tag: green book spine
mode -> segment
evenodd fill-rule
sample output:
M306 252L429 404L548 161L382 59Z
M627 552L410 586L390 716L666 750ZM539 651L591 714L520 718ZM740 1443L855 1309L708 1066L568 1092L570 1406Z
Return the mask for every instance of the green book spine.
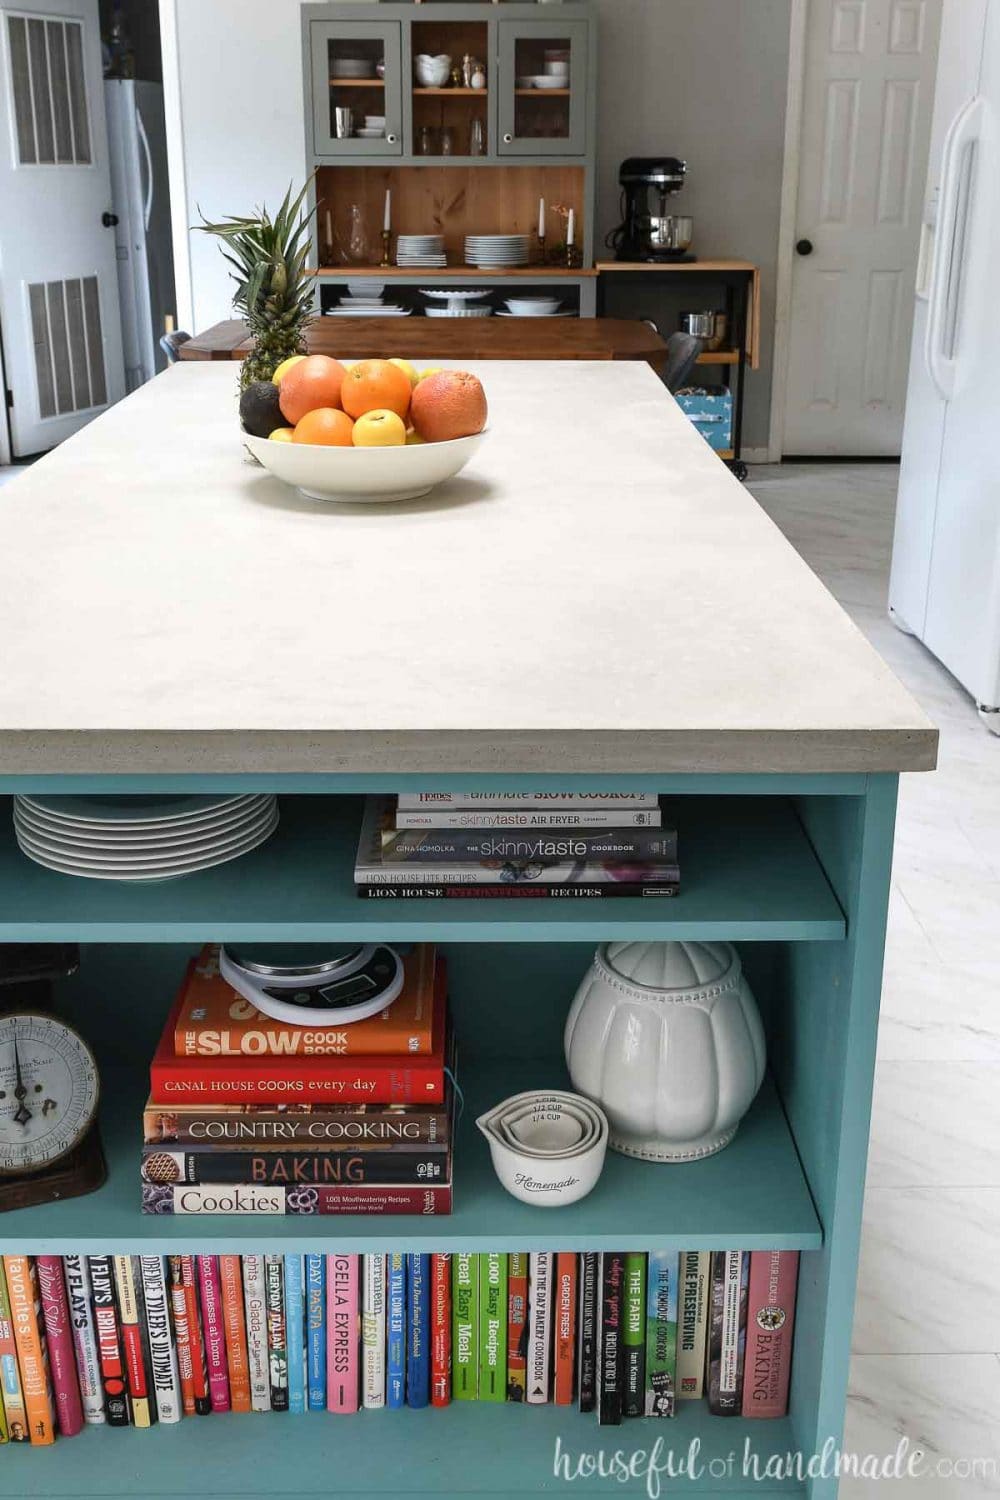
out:
M507 1326L507 1254L490 1252L479 1254L479 1382L478 1395L480 1400L504 1402L506 1397Z
M645 1378L645 1344L646 1340L645 1313L646 1254L629 1251L625 1257L623 1343L624 1351L624 1382L623 1415L627 1417L643 1416L644 1408Z
M478 1400L478 1259L475 1254L455 1253L452 1260L453 1342L453 1399L458 1400Z

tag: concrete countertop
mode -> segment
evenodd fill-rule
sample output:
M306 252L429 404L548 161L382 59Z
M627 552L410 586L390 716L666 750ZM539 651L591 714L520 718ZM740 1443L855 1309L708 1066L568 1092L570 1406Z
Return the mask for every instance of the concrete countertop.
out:
M179 365L129 397L0 490L0 773L333 772L855 772L929 769L935 762L937 731L744 488L713 455L645 364L488 362L478 368L489 395L491 437L465 473L424 500L383 507L337 507L306 499L242 460L233 364Z

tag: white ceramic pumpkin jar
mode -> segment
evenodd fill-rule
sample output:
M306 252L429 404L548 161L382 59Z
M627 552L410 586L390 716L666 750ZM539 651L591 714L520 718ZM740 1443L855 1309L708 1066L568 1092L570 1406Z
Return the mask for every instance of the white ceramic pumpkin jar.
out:
M574 1088L602 1107L610 1121L609 1147L624 1154L662 1163L703 1159L727 1146L760 1087L765 1069L765 1040L759 1012L736 951L729 943L671 942L619 942L600 945L575 997L564 1031L565 1055Z

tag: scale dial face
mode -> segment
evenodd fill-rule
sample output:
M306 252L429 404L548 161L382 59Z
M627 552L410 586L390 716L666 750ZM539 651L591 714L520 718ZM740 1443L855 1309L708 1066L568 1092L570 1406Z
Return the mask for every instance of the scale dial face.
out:
M99 1094L99 1078L95 1058L86 1043L74 1030L51 1015L31 1012L0 1014L0 1175L44 1171L79 1145L95 1118Z

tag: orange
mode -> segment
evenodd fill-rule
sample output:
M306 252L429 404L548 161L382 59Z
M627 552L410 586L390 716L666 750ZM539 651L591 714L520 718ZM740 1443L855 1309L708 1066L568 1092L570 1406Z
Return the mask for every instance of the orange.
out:
M371 411L384 409L392 411L402 419L406 418L410 406L411 386L407 373L384 359L366 359L352 366L345 374L341 391L341 403L345 411L353 417L358 418Z
M337 360L325 355L310 355L300 360L285 373L279 386L279 407L290 425L294 425L308 412L321 408L337 408L341 406L341 388L345 373L344 367Z
M305 414L295 426L292 441L296 443L332 446L352 446L353 422L342 410L326 407L320 407Z
M485 427L488 413L487 401L481 382L472 373L450 370L444 370L424 377L413 390L411 421L418 435L428 442L447 441L478 433Z

